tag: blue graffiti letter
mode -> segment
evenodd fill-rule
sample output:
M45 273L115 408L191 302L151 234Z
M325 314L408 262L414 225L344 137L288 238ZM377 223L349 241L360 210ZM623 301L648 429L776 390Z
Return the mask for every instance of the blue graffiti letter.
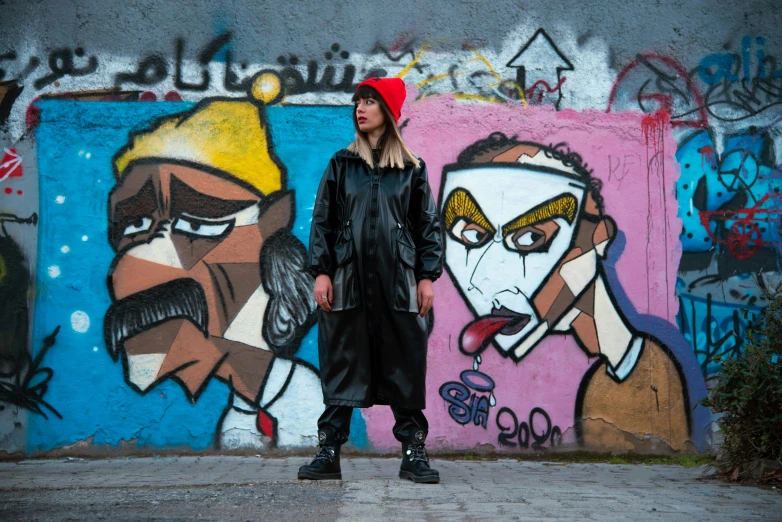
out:
M442 398L451 404L448 410L451 417L458 423L463 425L470 421L472 416L471 406L466 405L464 401L471 397L466 386L458 382L447 382L440 389L440 394Z
M698 66L698 72L702 81L708 85L714 85L720 83L723 79L727 79L732 82L736 81L740 78L732 72L736 59L733 55L726 53L716 53L708 55L702 59ZM711 68L717 68L714 70Z

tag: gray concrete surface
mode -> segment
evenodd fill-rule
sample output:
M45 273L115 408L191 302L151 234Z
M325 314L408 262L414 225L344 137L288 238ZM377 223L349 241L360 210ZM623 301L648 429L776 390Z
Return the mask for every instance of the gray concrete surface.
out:
M312 482L295 480L297 468L306 460L300 457L273 459L219 456L98 460L30 460L17 463L0 463L0 520L46 521L85 520L398 520L694 520L724 521L747 520L782 520L782 493L702 478L704 468L686 469L678 466L545 463L510 460L488 461L433 461L443 477L440 485L417 485L397 478L398 460L380 458L350 458L343 461L343 481Z

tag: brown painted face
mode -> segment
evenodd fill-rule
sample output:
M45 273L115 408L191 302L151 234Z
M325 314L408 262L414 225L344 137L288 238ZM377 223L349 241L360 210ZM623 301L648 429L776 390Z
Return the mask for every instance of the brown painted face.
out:
M110 270L108 284L113 303L107 313L104 326L108 346L114 356L122 354L128 383L143 392L165 378L174 378L180 382L194 401L212 375L230 381L235 390L251 400L257 396L266 368L274 355L262 335L262 322L270 297L264 289L261 278L260 253L267 238L289 225L292 206L289 194L279 198L264 197L232 180L189 167L171 164L136 165L112 191L109 198L109 240L117 254Z
M571 248L557 264L555 269L533 299L533 305L539 315L550 325L556 325L575 304L578 311L586 314L580 314L573 326L579 326L594 315L594 294L593 281L596 276L599 262L606 257L608 248L616 235L616 225L612 218L602 215L592 196L588 192L583 211L580 216L576 234ZM596 353L600 350L597 344L597 332L592 325L586 339L582 339L583 343L589 351Z

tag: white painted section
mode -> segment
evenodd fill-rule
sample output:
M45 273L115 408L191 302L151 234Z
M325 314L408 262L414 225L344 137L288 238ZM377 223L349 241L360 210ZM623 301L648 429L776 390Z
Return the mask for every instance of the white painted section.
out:
M544 321L535 328L514 351L515 356L520 358L524 355L542 339L549 329L549 325L547 321Z
M573 259L562 265L560 270L560 274L571 291L575 295L579 295L595 277L597 264L596 250L592 249L587 252L574 259Z
M269 370L269 375L262 393L261 405L277 423L277 447L283 448L313 446L317 445L317 420L323 410L323 403L321 383L316 373L307 367L287 359L275 358ZM259 407L235 396L230 410L224 419L220 429L221 446L230 449L249 447L260 449L266 448L269 443L257 428L257 418ZM291 380L286 386L289 376ZM266 404L272 404L267 409Z
M573 321L581 314L581 311L574 307L573 307L556 323L553 329L555 331L565 331L569 330L571 326Z
M249 448L264 449L270 441L260 433L257 427L257 416L258 414L256 406L246 401L235 393L231 409L226 415L221 426L220 437L221 447L226 449Z
M316 373L306 366L287 360L276 358L273 363L261 401L262 406L266 404L275 397L284 384L290 372L293 372L291 380L285 388L282 395L266 410L277 419L278 437L277 446L283 448L290 447L313 446L317 445L317 420L324 409L321 383Z
M497 34L494 46L470 49L447 49L431 40L415 42L416 52L421 51L421 69L414 67L405 72L404 80L426 95L457 92L480 97L486 100L523 105L519 99L508 99L507 86L516 80L517 69L506 65L534 34L538 26L532 23L510 25ZM576 43L580 34L561 27L551 36L562 53L574 63L576 69L561 71L567 80L562 86L563 106L577 109L589 107L604 107L617 73L609 65L609 50L606 43L599 38L592 38L582 46ZM148 43L166 61L167 77L154 85L140 85L127 81L121 88L152 91L160 101L168 91L176 91L187 101L199 100L208 96L240 97L243 93L227 90L224 84L225 63L214 60L204 67L195 59L198 49L208 44L211 38L204 33L189 35L185 55L178 65L173 42ZM93 45L86 44L88 56L95 56L98 62L96 71L85 75L66 75L43 89L44 93L58 93L114 87L117 75L137 71L143 58L149 51L148 46L139 51L101 52L92 40ZM51 47L66 45L72 42L44 43L41 37L12 42L18 58L12 62L3 62L8 75L18 74L33 55L43 61L36 72L25 81L25 88L13 106L9 120L11 136L19 137L24 133L25 109L40 92L31 84L43 71ZM386 70L389 77L401 73L412 61L412 53L393 61L385 53L353 48L349 58L336 63L335 78L341 78L345 73L343 67L352 66L362 72L378 67ZM293 67L306 79L308 60L301 60L296 66L279 64L270 53L268 60L251 60L258 42L248 42L237 35L231 40L234 46L250 46L236 55L236 59L247 62L248 68L238 73L243 79L263 70L271 69L282 73L285 67ZM284 103L311 105L350 105L351 93L319 91L285 96ZM553 62L534 63L534 57L525 60L530 84L541 78L553 87L557 85L557 74ZM174 70L181 67L183 81L199 83L205 70L212 79L204 91L180 89L176 86ZM75 66L86 64L86 57L75 57ZM82 150L79 156L88 161L92 153ZM546 71L532 70L541 64ZM444 76L431 82L431 76Z
M162 232L162 237L157 237L150 242L141 244L127 250L126 255L151 262L175 268L183 268L170 235L170 224L164 226Z
M262 328L263 324L262 319L269 301L269 297L261 284L250 297L248 301L245 305L239 312L226 331L223 337L227 339L265 350L271 350L262 336Z
M622 381L628 377L636 365L641 352L641 349L643 345L643 339L637 336L632 343L629 351L619 367L613 370L610 366L607 366L606 370L608 374L613 376Z
M602 278L597 278L595 288L595 305L594 315L600 353L606 356L611 366L616 367L630 348L630 343L632 336L610 299Z
M166 353L156 353L152 354L127 355L129 375L129 380L137 386L143 391L150 387L157 379L159 371L166 356Z
M266 381L260 403L262 407L266 406L283 388L287 379L294 367L293 361L286 359L275 358L268 372L268 377Z

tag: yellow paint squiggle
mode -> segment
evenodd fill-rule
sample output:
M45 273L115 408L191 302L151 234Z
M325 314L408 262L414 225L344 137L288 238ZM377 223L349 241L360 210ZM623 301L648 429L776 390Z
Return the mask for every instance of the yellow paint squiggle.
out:
M421 46L415 56L413 60L398 73L395 77L402 78L414 67L424 54L433 48L434 44L428 44L428 40L424 40Z

